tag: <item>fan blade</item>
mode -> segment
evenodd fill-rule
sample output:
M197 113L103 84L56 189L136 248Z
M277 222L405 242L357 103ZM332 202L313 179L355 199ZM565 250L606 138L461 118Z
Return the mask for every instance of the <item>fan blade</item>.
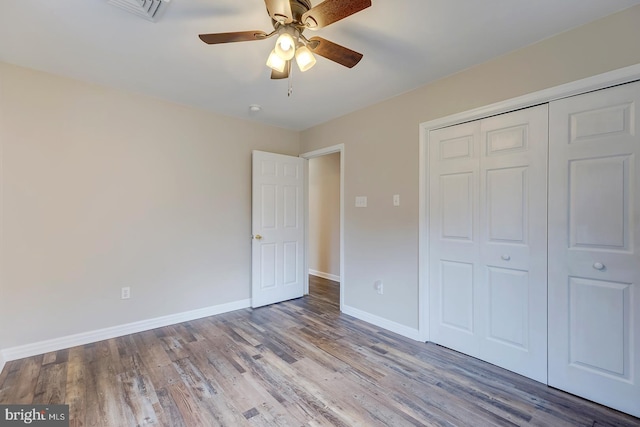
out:
M289 77L291 66L291 61L287 61L285 68L283 72L279 72L275 70L272 70L271 77L271 79L285 79Z
M255 31L250 31L238 32L224 33L200 34L199 37L202 41L208 44L215 44L246 41L259 40L263 39L267 37L267 33L259 30Z
M293 16L289 0L265 0L266 7L269 14L273 20L283 23L287 24L293 22Z
M371 6L371 0L326 0L312 8L302 15L301 20L308 28L313 30L325 27Z
M349 68L353 68L362 59L363 55L357 52L332 42L320 37L312 37L308 46L311 51L317 54L342 65Z

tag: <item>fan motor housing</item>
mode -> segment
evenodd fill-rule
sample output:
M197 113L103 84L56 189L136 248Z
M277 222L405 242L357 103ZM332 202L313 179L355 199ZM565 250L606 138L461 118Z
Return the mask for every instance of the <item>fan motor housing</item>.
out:
M290 0L290 4L294 21L301 23L302 15L311 9L311 4L309 0Z
M303 26L302 21L302 15L312 8L311 2L308 0L290 0L290 4L293 20L295 24L299 26ZM272 19L272 23L275 29L279 23Z

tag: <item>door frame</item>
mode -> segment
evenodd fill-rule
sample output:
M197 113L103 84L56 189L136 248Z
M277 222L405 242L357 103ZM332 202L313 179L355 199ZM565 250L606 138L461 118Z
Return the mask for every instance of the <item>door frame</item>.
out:
M304 191L305 203L305 222L304 237L305 241L304 260L305 275L304 286L304 291L305 295L309 294L309 280L308 282L309 270L309 173L308 160L330 154L336 153L340 153L340 194L339 198L340 234L339 240L340 254L339 266L340 268L340 311L343 312L345 291L344 270L345 266L344 257L344 201L345 147L343 143L300 154L299 157L307 160L305 163Z
M430 341L428 316L429 298L429 195L429 160L428 156L429 134L431 130L455 125L541 104L548 103L552 101L638 80L640 80L640 63L539 91L507 100L470 110L421 123L419 127L419 210L418 265L419 297L418 307L419 323L419 336L421 341Z

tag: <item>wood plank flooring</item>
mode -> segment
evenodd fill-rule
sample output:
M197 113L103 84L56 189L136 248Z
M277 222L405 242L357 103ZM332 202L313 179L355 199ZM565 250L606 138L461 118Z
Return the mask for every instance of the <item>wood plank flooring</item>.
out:
M562 392L488 364L436 345L415 342L339 313L337 284L311 276L311 296L259 309L247 309L20 360L9 362L0 375L0 403L27 404L70 404L71 426L246 426L640 426L640 420Z

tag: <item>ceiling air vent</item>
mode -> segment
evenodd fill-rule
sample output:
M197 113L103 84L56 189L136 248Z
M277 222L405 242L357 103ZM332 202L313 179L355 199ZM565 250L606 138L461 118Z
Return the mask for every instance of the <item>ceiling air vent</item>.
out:
M108 3L137 15L147 20L154 22L158 20L162 12L167 6L170 0L108 0Z

